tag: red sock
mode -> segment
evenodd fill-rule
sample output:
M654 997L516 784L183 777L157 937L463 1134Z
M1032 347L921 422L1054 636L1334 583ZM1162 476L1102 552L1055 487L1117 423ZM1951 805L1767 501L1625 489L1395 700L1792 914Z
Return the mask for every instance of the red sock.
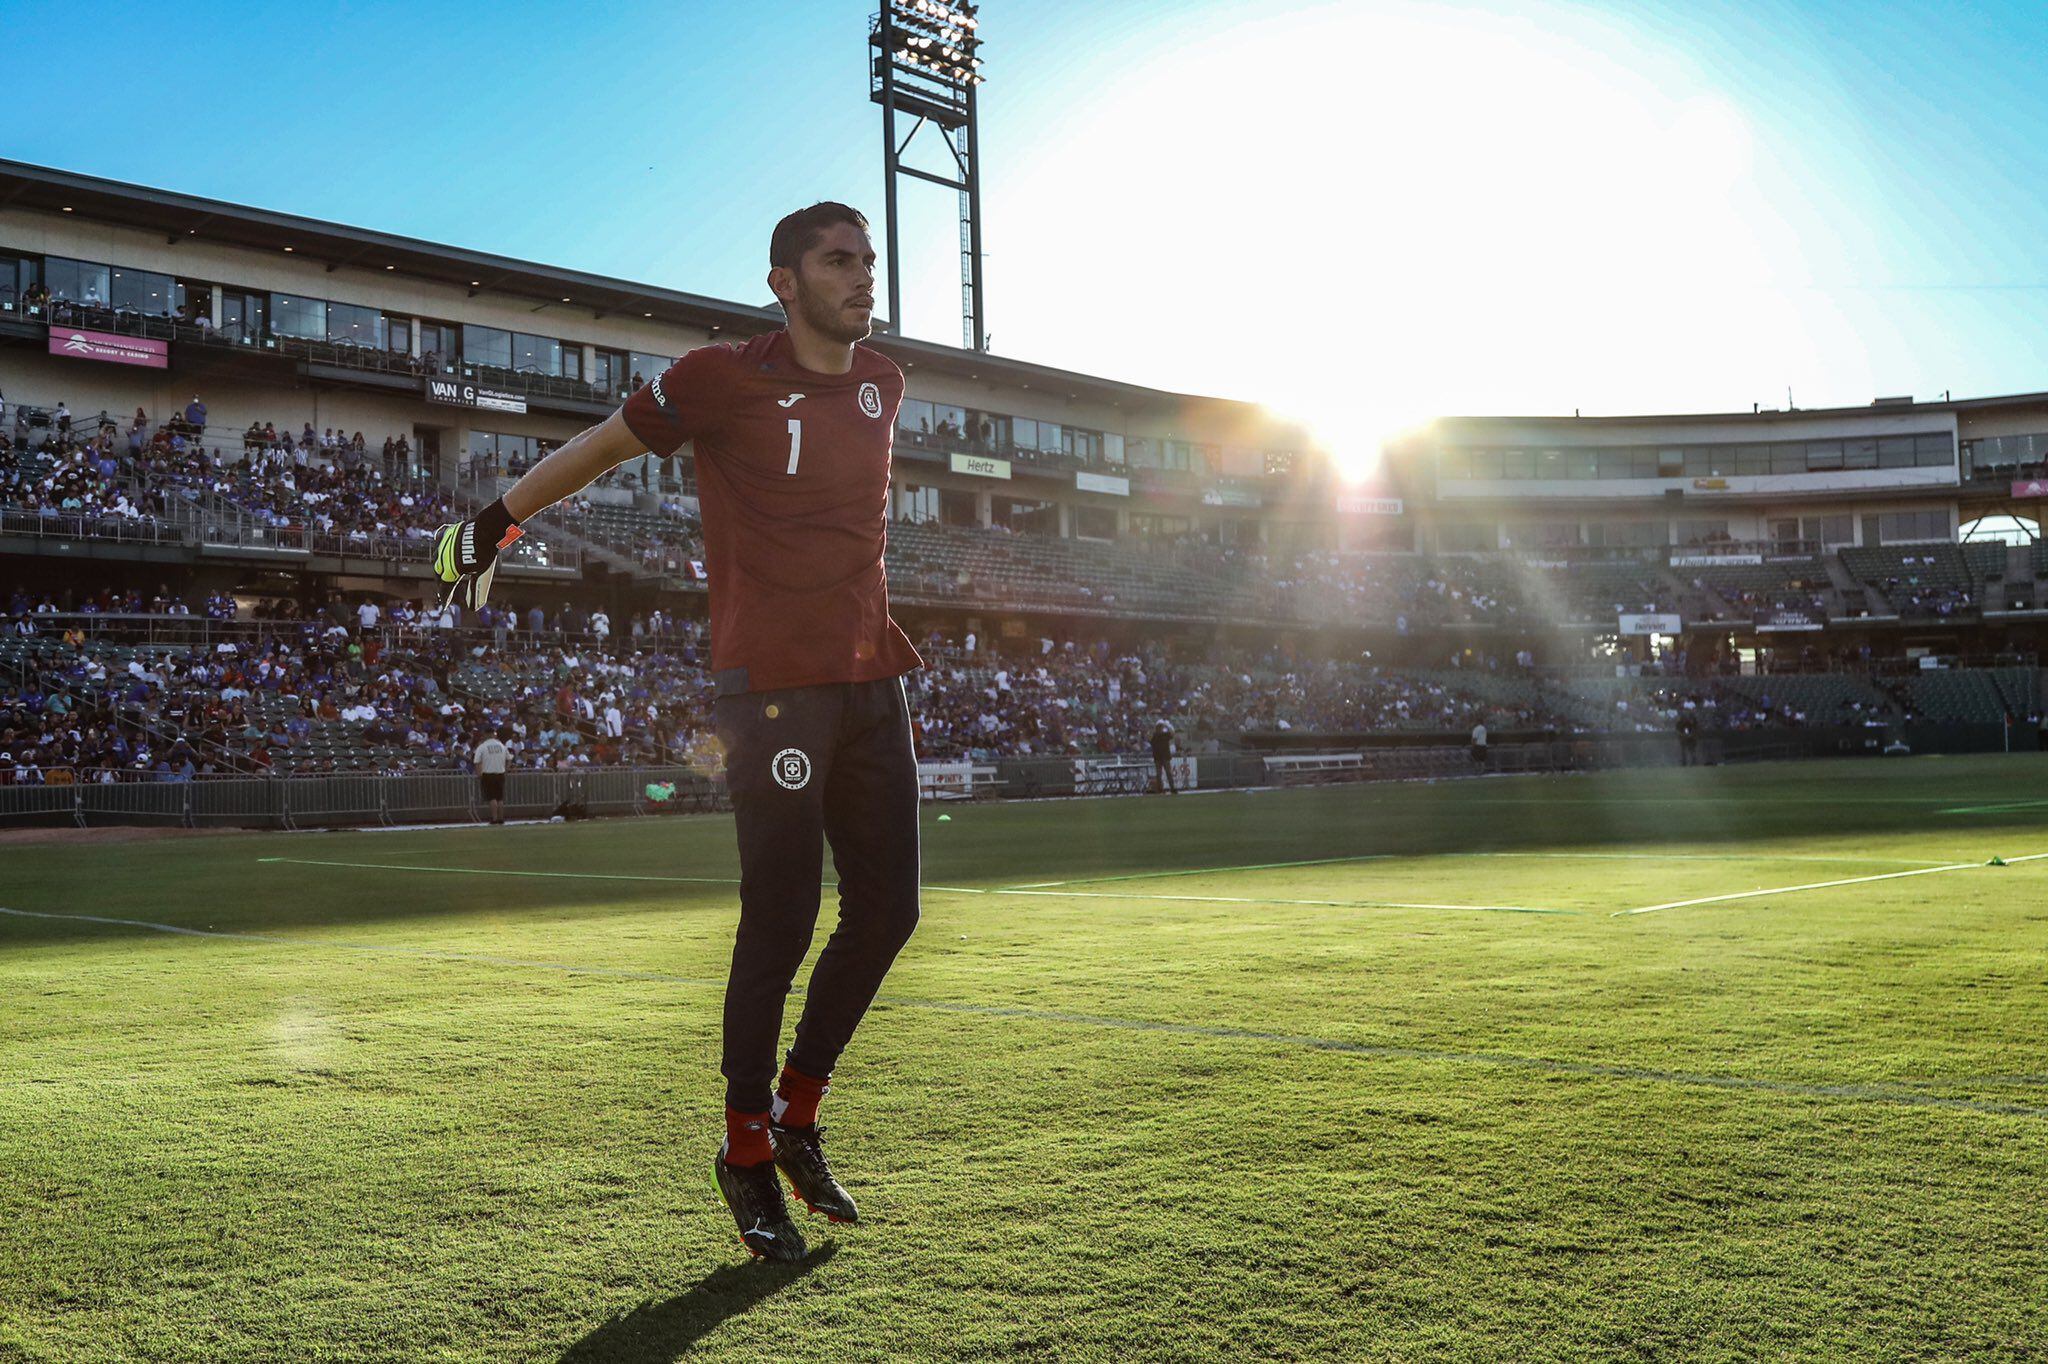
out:
M726 1113L728 1149L725 1157L727 1164L735 1166L756 1165L773 1159L773 1150L768 1131L768 1113L745 1113L727 1106Z
M816 1078L785 1065L781 1073L778 1092L771 1110L776 1122L789 1127L806 1127L816 1124L818 1108L823 1096L829 1091L829 1079Z

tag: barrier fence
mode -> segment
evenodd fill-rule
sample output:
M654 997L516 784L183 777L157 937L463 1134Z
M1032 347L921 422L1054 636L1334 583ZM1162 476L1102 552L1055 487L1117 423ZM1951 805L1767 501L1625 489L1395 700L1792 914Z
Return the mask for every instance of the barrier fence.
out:
M297 829L480 821L486 812L476 777L456 771L396 775L344 774L310 777L212 777L183 781L132 781L0 786L0 826L138 826ZM1495 774L1604 770L1678 765L1686 759L1675 735L1663 733L1545 738L1491 744L1481 756L1461 742L1310 748L1271 753L1241 750L1176 757L1176 781L1197 789L1451 778ZM547 818L557 813L650 816L729 809L723 776L676 766L508 772L505 800L506 818ZM1704 764L1914 753L2033 752L2040 746L2034 728L1991 725L1911 725L1702 735L1692 759ZM955 783L927 774L926 800L1021 799L1142 794L1159 789L1152 759L1136 754L1000 759L991 764L931 764L927 766L993 768L993 778ZM650 799L650 784L673 783L672 798Z

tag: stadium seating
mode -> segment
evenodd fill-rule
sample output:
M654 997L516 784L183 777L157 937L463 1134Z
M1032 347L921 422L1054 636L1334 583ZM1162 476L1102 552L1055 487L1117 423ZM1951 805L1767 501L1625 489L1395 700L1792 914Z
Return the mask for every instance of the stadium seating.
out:
M1944 617L1972 610L1975 603L1973 575L1956 544L1931 543L1871 548L1848 548L1840 552L1844 566L1858 579L1877 590L1902 617Z

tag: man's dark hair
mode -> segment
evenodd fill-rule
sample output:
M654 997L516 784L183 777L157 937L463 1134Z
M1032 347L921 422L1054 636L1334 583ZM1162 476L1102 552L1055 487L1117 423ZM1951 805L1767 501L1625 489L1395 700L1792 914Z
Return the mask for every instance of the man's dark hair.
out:
M778 222L771 236L770 266L796 268L801 256L814 246L826 228L837 223L850 223L863 231L868 231L869 221L857 210L843 203L824 201L787 215Z

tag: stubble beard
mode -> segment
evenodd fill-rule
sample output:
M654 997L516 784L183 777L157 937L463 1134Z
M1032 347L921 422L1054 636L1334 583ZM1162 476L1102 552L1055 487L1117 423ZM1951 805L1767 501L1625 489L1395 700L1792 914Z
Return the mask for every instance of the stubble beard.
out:
M872 314L865 318L856 326L849 326L844 312L828 303L821 295L810 289L798 278L797 289L799 310L809 328L835 343L850 346L868 338L872 333Z

